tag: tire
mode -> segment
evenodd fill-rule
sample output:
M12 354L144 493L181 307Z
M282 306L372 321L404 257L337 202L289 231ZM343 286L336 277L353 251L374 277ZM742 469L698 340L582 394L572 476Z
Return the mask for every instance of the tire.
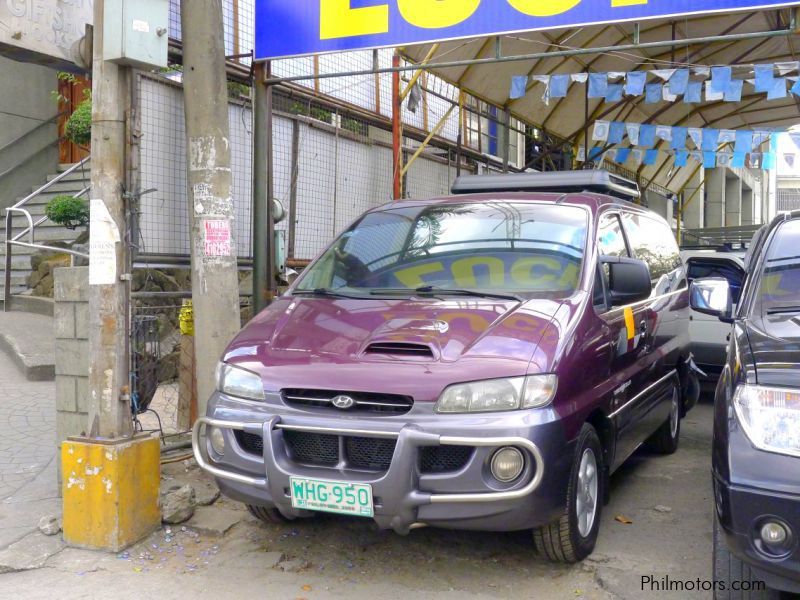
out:
M677 387L673 386L673 396L671 402L670 414L667 419L651 437L647 440L646 445L648 449L658 454L669 455L675 453L679 447L680 437L682 406L681 398Z
M574 563L581 561L594 550L598 534L605 487L602 446L595 430L590 424L584 424L579 435L572 467L564 512L560 518L550 524L537 528L533 532L533 539L537 552L553 562ZM580 506L585 506L587 487L594 495L592 515L582 510L583 518L579 521ZM593 480L589 475L588 468L593 464L594 472ZM585 483L586 487L581 490L581 482Z
M284 524L289 522L292 520L284 516L277 508L273 507L250 505L246 505L249 512L255 517L267 524Z
M731 582L750 582L761 581L753 573L750 566L729 552L715 509L713 533L713 580L717 583L714 593L714 600L779 600L781 596L780 592L770 589L744 591L731 589Z

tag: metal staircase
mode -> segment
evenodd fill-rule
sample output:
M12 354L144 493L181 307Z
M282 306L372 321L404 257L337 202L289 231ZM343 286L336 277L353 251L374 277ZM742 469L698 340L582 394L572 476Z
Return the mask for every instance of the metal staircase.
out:
M10 296L22 293L28 289L27 280L31 272L31 256L42 250L50 250L75 256L87 256L81 253L52 246L54 242L73 242L81 231L70 230L49 221L44 213L45 207L50 200L57 196L66 194L76 196L86 195L90 187L90 177L89 156L79 163L72 165L61 165L57 174L48 175L46 183L32 190L31 194L18 200L16 204L5 210L5 232L1 234L0 257L0 293L7 311L10 306Z

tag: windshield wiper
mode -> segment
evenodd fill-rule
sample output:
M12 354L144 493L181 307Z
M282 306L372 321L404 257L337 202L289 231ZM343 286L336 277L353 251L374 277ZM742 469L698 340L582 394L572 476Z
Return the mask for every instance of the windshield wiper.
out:
M356 299L364 297L345 294L328 288L317 288L312 290L296 290L292 291L292 295L303 296L321 296L335 298L341 298Z
M414 289L398 288L374 289L370 291L370 295L396 295L401 294L405 295L409 294L424 295L454 295L475 297L492 299L511 300L518 302L524 302L520 296L509 293L502 293L486 292L478 290L451 288L441 288L436 286L426 285Z
M776 314L793 313L800 312L800 305L792 303L787 303L783 304L779 303L769 307L766 311L768 315L772 314Z

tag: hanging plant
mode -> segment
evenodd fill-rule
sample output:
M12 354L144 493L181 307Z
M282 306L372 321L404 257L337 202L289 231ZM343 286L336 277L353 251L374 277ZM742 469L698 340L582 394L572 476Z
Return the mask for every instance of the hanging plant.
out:
M68 195L59 195L52 199L45 207L45 214L49 220L72 230L89 225L90 213L88 203L83 199Z
M85 98L76 108L68 120L65 129L65 137L73 143L79 146L88 147L91 141L92 109L92 102L91 98Z

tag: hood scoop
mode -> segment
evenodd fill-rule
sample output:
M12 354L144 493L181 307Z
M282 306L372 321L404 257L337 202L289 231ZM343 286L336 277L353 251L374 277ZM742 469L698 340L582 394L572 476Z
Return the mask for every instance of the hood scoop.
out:
M432 348L425 344L401 342L376 342L367 346L363 353L366 355L383 355L434 359L434 354Z

